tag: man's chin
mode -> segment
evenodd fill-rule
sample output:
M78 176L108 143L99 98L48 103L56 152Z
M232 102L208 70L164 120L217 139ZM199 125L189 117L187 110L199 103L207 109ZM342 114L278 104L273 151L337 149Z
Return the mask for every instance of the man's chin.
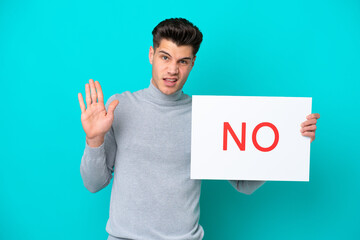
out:
M166 95L171 95L175 93L176 91L165 89L167 90L161 90L162 93Z
M171 95L178 91L178 88L174 86L175 87L172 87L162 86L160 89L161 92L166 95Z

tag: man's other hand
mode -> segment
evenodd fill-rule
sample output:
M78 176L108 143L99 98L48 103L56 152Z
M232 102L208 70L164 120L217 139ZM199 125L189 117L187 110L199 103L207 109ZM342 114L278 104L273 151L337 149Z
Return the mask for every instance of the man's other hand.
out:
M306 136L311 138L311 143L315 138L315 132L317 128L316 124L318 119L320 118L320 114L316 113L314 113L307 116L306 117L307 120L302 123L301 122L301 127L300 131L303 136Z

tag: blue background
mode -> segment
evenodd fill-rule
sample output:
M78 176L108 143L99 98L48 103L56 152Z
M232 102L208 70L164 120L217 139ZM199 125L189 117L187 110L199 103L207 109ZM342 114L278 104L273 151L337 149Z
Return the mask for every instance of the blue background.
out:
M82 128L77 93L85 92L84 85L91 78L101 82L106 99L115 93L138 90L149 86L151 75L151 66L148 59L148 53L152 40L151 30L162 20L172 17L185 17L199 27L204 37L195 65L183 90L188 94L313 97L313 111L321 114L316 139L311 146L311 161L310 182L268 182L250 196L239 193L226 181L203 181L201 200L201 223L205 230L205 239L360 239L360 181L358 177L360 164L359 143L359 100L358 95L360 75L360 2L355 0L237 1L125 1L33 1L1 0L0 5L0 81L1 85L0 220L0 239L107 239L105 229L109 208L110 186L95 194L88 192L83 185L79 169L85 143L85 135Z

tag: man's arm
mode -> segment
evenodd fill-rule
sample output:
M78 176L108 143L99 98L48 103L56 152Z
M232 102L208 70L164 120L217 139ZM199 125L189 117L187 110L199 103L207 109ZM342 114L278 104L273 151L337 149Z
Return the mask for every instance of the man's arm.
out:
M96 147L90 147L86 141L84 153L81 160L80 169L81 176L83 180L84 185L90 192L94 193L99 191L104 188L109 184L112 177L113 169L115 161L117 147L114 135L113 127L106 133L104 141L100 146Z
M239 192L249 195L256 191L259 188L266 182L264 181L258 181L240 180L229 180L230 184Z
M80 171L85 187L91 192L96 192L108 185L112 177L113 170L117 146L115 140L113 124L115 108L119 102L114 95L107 101L106 106L104 105L102 89L99 82L91 80L85 86L87 108L86 110L81 92L78 95L81 111L81 120L83 128L86 134L85 150L80 165Z

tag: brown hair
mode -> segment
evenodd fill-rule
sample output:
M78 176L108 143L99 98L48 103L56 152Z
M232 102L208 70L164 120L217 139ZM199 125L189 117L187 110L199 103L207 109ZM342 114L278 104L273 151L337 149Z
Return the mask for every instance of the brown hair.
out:
M176 45L181 46L186 45L190 45L193 47L193 51L194 57L199 50L203 37L203 35L197 27L187 20L183 18L172 18L161 21L152 31L153 39L153 46L155 49L159 46L162 39L172 40Z

